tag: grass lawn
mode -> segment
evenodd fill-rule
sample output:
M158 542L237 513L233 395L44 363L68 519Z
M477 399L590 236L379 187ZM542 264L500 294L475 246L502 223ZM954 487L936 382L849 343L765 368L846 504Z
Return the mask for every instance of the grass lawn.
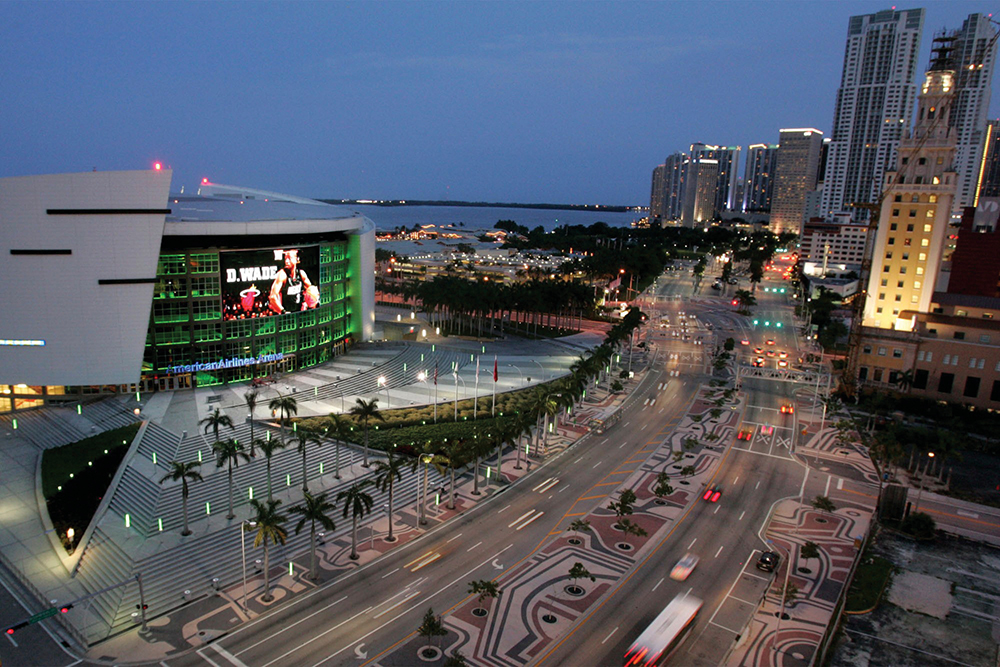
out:
M895 568L890 561L880 556L864 556L857 569L851 587L848 591L845 608L846 612L863 612L871 609L876 605L883 590L887 585Z

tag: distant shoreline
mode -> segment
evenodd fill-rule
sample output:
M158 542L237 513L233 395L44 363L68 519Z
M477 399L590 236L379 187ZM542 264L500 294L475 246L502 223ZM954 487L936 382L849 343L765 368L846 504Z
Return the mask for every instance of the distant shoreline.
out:
M524 203L473 202L446 200L386 200L378 201L343 199L320 199L319 201L335 205L366 205L386 207L417 206L437 206L528 209L585 211L626 213L639 208L630 206L590 205L568 204Z

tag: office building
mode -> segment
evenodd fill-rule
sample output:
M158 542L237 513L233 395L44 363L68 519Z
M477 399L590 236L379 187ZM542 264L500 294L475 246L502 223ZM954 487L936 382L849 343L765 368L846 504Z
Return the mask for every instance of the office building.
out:
M841 214L831 219L814 218L804 224L799 241L799 260L803 267L803 274L815 276L824 276L828 273L853 271L860 272L868 229L868 225L852 223L849 214Z
M0 299L0 397L0 413L91 393L151 391L241 382L277 371L289 371L322 364L357 341L371 340L374 327L374 223L350 209L271 192L203 183L196 194L170 194L171 171L165 170L63 174L0 179L0 283L6 285Z
M774 178L775 163L778 148L778 144L753 144L748 147L744 175L744 185L741 211L749 213L770 213Z
M954 167L957 133L955 128L941 120L948 118L955 95L953 63L949 40L935 40L934 54L917 102L917 117L913 129L899 144L897 166L885 174L883 200L880 210L871 263L871 269L863 322L864 326L911 331L915 325L914 312L928 313L949 234L949 221L957 186L957 175Z
M813 128L781 129L775 165L775 172L771 208L771 217L770 228L773 233L792 232L800 235L806 209L806 195L816 189L817 181L816 176L823 145L823 133Z
M953 206L953 220L957 221L961 216L964 207L975 205L983 162L983 155L987 134L987 122L997 50L995 38L997 31L990 18L982 14L970 14L964 22L961 29L950 33L943 33L940 37L951 41L956 93L948 123L956 130L956 145L955 168L958 175L958 188Z
M714 160L718 163L718 168L713 217L719 217L722 213L736 209L736 196L738 179L739 161L741 146L735 146L729 147L696 143L691 145L690 152L691 159L696 160L703 159Z
M896 165L896 149L908 126L916 93L915 79L924 17L924 9L892 10L850 17L841 83L838 90L821 204L823 214L848 210L854 202L876 202L881 191L884 173ZM855 219L868 219L865 209L855 209Z

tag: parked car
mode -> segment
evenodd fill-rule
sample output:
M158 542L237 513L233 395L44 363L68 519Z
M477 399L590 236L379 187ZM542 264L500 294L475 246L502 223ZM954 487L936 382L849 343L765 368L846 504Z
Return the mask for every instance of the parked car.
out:
M757 569L766 572L774 572L780 562L780 557L777 553L769 551L764 551L759 557L756 564Z

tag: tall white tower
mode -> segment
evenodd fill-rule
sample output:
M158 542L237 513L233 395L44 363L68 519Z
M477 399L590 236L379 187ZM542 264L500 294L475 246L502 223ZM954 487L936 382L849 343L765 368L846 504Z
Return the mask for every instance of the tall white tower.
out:
M885 171L895 166L898 143L906 131L916 95L915 81L924 16L924 9L886 10L873 14L850 17L841 84L838 93L821 203L822 214L847 210L853 202L875 202L880 194ZM868 217L863 209L856 209L856 218Z

